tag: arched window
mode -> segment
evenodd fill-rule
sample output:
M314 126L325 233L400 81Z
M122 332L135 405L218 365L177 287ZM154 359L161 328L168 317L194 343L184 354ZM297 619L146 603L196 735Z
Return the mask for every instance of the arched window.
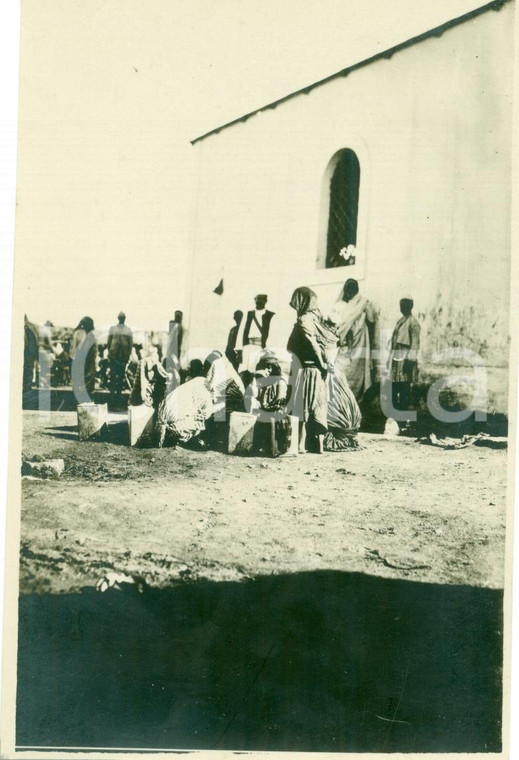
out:
M330 180L329 195L329 207L325 267L330 268L355 264L357 237L357 229L359 198L360 174L360 164L354 151L350 149L342 149L332 160L335 164Z

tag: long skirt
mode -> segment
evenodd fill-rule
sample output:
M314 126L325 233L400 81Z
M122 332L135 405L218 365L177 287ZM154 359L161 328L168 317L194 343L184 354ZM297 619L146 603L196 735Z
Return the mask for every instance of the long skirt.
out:
M185 443L204 430L206 421L212 415L212 398L204 378L195 378L177 387L167 395L159 407L157 417L157 429L159 445L163 444L166 436L170 437L173 443Z
M327 432L327 390L326 383L321 374L320 370L315 367L304 367L299 370L295 383L293 395L291 401L291 413L299 418L300 422L306 423L307 431L310 435L319 435Z
M72 363L71 372L71 379L74 392L78 401L82 402L87 401L92 401L91 396L95 390L96 374L96 366L97 346L90 341L87 337L77 350Z
M325 437L324 448L329 451L337 451L358 448L357 433L361 423L361 413L353 393L342 375L331 373L328 377L327 383L328 389L328 432Z

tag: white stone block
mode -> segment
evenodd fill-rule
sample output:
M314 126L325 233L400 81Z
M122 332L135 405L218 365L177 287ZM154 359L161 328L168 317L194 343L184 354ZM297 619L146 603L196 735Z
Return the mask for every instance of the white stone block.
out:
M239 412L230 413L229 424L228 453L233 454L248 454L252 453L254 440L254 427L257 419L257 415Z
M80 441L85 441L91 439L99 438L106 429L108 422L108 409L107 404L97 404L90 402L77 405L78 425L78 436Z
M154 408L143 404L141 405L128 407L128 414L130 446L135 446L144 437L152 437L153 429Z
M277 451L272 451L272 443L275 439L274 430L275 420L258 422L258 415L238 412L233 412L230 416L228 447L228 454L249 454L260 453L260 449L266 455L277 456ZM297 456L298 449L299 420L296 416L288 416L291 428L291 437L289 449L282 456ZM262 431L260 426L264 426Z

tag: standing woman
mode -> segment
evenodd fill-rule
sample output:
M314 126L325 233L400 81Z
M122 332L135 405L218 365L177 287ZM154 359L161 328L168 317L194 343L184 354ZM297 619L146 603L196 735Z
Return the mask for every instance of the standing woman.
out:
M92 401L91 396L95 388L97 365L97 355L98 351L93 320L89 317L84 317L73 332L70 355L72 360L71 373L72 385L78 402Z
M339 338L339 350L335 364L335 371L344 377L359 402L372 384L371 375L371 350L373 345L375 321L375 312L370 302L364 297L360 295L358 282L354 279L348 279L344 286L341 300L337 302L330 316L330 321L335 325Z
M295 381L293 399L291 403L292 410L299 418L299 452L304 453L308 446L322 454L324 445L324 436L327 431L327 406L328 402L326 383L327 368L326 347L338 342L336 335L326 324L318 308L316 293L306 287L299 287L294 292L289 305L297 312L297 319L286 348L297 358L299 365Z

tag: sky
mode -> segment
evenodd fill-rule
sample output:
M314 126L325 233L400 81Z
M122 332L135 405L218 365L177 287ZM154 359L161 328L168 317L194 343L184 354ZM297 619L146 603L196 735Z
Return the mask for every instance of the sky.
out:
M192 236L196 218L197 151L189 141L206 131L483 4L471 0L191 0L24 0L22 14L15 274L20 308L36 323L49 319L56 325L75 325L85 314L93 317L97 327L110 325L122 308L132 326L142 329L165 329L176 308L185 309Z

